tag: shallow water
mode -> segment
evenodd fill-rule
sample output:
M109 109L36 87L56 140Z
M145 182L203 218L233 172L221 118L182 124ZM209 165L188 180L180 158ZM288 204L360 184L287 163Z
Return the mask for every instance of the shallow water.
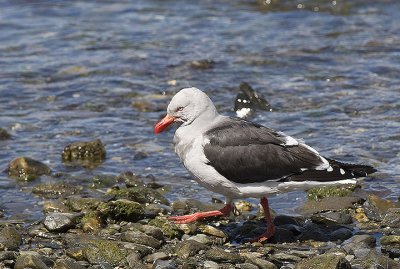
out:
M145 175L153 175L158 182L171 185L170 199L194 198L209 202L211 196L220 197L194 184L174 153L172 147L172 130L155 138L152 129L172 95L180 88L191 85L205 90L215 102L222 113L231 115L235 96L240 82L246 81L271 102L275 112L258 112L252 120L302 139L325 155L343 161L366 163L377 167L379 171L374 178L363 183L364 188L375 191L384 197L395 199L400 195L400 78L400 25L398 21L400 3L396 1L275 1L268 5L255 1L147 1L26 1L0 1L0 125L12 134L12 140L0 141L0 169L4 171L9 161L19 156L27 156L43 161L55 171L66 175L61 180L87 185L93 175L118 173L128 170ZM55 182L61 179L45 177L32 183L17 182L3 173L0 177L0 206L8 216L23 212L33 219L41 215L40 199L33 197L29 190L37 182ZM70 142L100 138L106 146L107 160L99 167L89 170L66 167L61 162L61 150ZM271 197L271 207L282 213L294 213L293 209L306 198L302 191ZM142 112L133 107L132 102L148 101L157 108L152 112ZM215 63L206 69L191 67L190 61L210 59ZM134 158L138 152L148 153L146 158Z

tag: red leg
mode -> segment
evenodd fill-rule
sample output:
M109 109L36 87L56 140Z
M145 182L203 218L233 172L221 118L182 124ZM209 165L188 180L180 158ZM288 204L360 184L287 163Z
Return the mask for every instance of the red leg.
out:
M266 197L262 197L264 198L261 198L260 202L263 208L265 220L266 221L267 229L265 233L264 233L258 237L250 241L253 242L263 242L267 240L274 235L276 229L271 217L270 212L268 200Z
M225 205L226 206L219 210L210 211L206 212L197 212L193 214L181 216L169 217L168 219L170 220L174 220L175 225L176 224L182 224L194 222L200 219L209 217L218 216L225 216L229 215L233 208L231 204L230 203Z

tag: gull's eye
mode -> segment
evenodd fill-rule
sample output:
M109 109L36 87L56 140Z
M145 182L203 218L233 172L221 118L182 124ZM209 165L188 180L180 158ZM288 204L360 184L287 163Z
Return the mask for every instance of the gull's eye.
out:
M183 111L184 107L179 107L175 110L178 112L179 111Z

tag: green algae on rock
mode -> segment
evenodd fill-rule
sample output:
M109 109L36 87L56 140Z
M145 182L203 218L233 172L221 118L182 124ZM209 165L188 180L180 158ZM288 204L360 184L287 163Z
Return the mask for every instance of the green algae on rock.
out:
M28 181L33 180L42 175L51 175L51 169L46 165L39 161L26 157L18 157L10 162L7 169L8 174L12 177L18 179Z
M49 199L60 198L58 197L70 195L78 193L82 189L81 187L77 187L67 183L41 183L33 187L32 192L33 193L41 197Z
M156 190L149 188L137 186L138 187L124 188L115 190L111 190L109 193L110 195L114 195L118 198L123 198L131 200L142 204L151 203L159 203L167 205L169 204L169 201L162 195Z
M106 151L104 146L100 139L95 140L82 142L75 142L66 146L63 151L61 155L62 160L65 164L74 166L76 165L91 168L95 167L101 164L105 160L106 156Z
M144 218L144 206L139 203L125 199L118 199L118 200L105 203L101 204L98 208L99 212L103 215L112 219L117 220L121 220L134 222Z
M170 239L179 238L177 239L181 238L184 233L178 226L174 224L170 221L164 218L160 217L156 217L156 218L150 221L148 225L152 225L161 229L164 235L165 236Z
M308 200L316 200L314 201L320 200L327 197L342 197L351 195L357 186L358 185L351 184L350 185L338 186L319 187L315 187L308 190L307 192L307 196Z

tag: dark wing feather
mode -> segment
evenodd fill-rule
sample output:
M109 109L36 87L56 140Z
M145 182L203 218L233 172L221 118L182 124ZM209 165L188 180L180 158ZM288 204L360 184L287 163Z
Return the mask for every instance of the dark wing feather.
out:
M204 147L204 153L210 164L222 175L233 182L240 183L248 183L261 182L271 180L277 180L287 176L299 173L304 169L313 169L322 163L321 158L311 150L301 144L285 146L286 140L284 135L273 130L244 120L236 119L232 119L206 132L204 137L210 141Z

